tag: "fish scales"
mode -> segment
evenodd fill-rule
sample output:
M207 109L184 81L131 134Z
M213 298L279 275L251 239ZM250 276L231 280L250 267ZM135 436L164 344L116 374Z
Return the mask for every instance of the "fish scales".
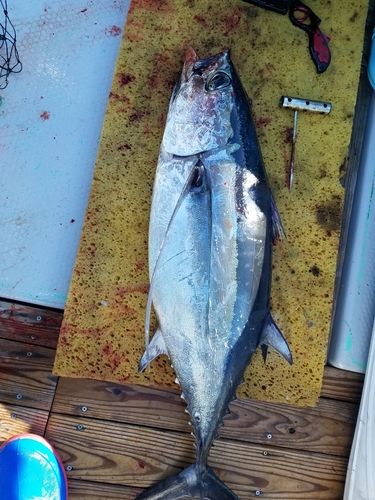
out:
M197 449L195 465L139 494L138 500L174 499L190 496L215 500L234 500L239 498L221 482L208 465L209 452L246 368L259 345L274 347L290 364L292 360L287 343L270 316L271 248L273 236L282 232L282 226L269 187L247 97L230 59L228 50L207 59L199 59L194 50L189 49L180 78L172 95L155 178L150 217L149 242L149 269L151 280L146 322L146 350L140 362L140 371L162 352L168 355L173 366L191 417ZM148 329L151 302L156 310L158 329L148 345Z

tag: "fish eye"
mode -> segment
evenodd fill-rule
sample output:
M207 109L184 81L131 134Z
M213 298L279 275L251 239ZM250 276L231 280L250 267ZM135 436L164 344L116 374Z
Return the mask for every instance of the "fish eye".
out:
M206 90L211 91L215 91L227 88L231 83L231 78L224 72L217 72L206 84Z

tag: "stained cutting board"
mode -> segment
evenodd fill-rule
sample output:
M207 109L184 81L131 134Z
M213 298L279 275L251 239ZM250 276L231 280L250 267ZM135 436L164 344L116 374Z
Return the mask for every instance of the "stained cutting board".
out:
M150 202L154 174L170 96L188 46L192 44L202 58L231 46L234 63L253 104L253 113L269 179L287 234L287 240L274 247L272 294L272 314L289 341L294 360L293 367L288 367L274 352L264 365L258 352L246 374L246 382L238 391L240 396L305 405L314 405L320 392L330 324L336 261L344 193L342 178L351 132L357 91L367 2L314 1L314 10L323 20L320 28L331 38L332 63L325 73L318 75L309 56L306 34L292 25L288 18L238 0L162 1L132 0L112 85L90 197L60 336L54 370L59 375L173 387L175 377L165 356L154 362L150 372L137 374L137 363L143 351L144 315L148 289L147 237ZM290 194L285 184L291 145L292 113L278 107L280 96L286 95L332 102L332 113L327 116L304 114L299 117L294 189Z

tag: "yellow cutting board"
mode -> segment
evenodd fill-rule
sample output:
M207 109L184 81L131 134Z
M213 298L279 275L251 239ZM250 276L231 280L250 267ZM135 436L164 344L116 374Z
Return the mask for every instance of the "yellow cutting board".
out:
M341 223L344 190L340 182L350 139L359 77L367 1L318 0L309 2L322 21L320 27L330 38L332 61L327 71L319 76L309 55L307 34L291 24L289 18L238 0L133 0L128 14L108 104L89 202L60 335L54 370L57 375L173 387L175 376L165 355L153 362L149 372L137 374L137 365L144 348L144 320L148 289L148 265L147 258L148 220L153 180L171 92L181 69L186 49L191 44L201 57L208 57L229 46L236 67L244 86L252 100L254 117L269 179L288 238L274 247L272 298L272 315L288 340L295 362L290 368L275 352L271 352L265 365L258 351L246 373L246 382L238 390L238 396L303 405L314 405L319 397L329 334L337 253ZM332 102L332 112L327 116L299 113L294 186L291 194L285 186L291 147L292 112L277 106L282 95Z

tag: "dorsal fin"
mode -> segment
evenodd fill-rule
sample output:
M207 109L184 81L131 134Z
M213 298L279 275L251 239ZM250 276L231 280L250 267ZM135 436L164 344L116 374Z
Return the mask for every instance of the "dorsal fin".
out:
M156 272L161 264L160 263L161 256L173 222L178 211L187 195L195 183L200 177L204 168L200 160L198 161L189 174L178 199L165 233L162 240L155 263L151 278L146 309L145 326L145 342L146 350L145 352L147 360L151 360L149 353L149 346L150 342L149 338L150 330L150 324L152 300L152 294L155 281Z

